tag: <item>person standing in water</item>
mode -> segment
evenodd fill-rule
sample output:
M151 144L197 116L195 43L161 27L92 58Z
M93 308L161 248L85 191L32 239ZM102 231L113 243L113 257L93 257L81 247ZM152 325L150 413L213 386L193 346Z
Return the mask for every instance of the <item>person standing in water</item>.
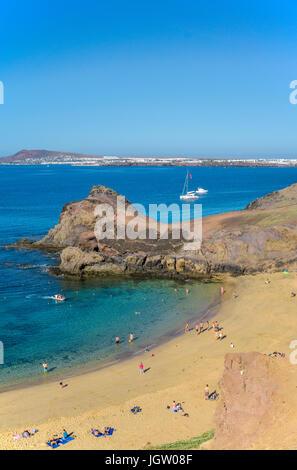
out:
M115 343L118 344L119 344L120 340L121 339L117 336L115 339Z
M134 339L134 337L133 333L130 333L129 342L130 343L132 343Z
M185 327L185 332L186 334L189 330L189 323L187 323Z
M43 362L45 363L42 364L44 373L47 373L47 369L48 367L47 363Z

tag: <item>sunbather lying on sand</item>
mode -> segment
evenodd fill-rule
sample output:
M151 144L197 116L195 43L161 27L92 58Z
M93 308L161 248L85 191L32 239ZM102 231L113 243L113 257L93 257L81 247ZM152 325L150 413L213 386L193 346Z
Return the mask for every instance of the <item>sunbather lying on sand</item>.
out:
M176 403L174 400L173 403L172 410L176 412L184 411L182 406L181 403Z
M49 444L52 446L57 445L59 443L60 439L51 439L50 441L49 439Z
M272 352L274 353L267 354L267 356L275 358L285 358L285 353L276 352Z

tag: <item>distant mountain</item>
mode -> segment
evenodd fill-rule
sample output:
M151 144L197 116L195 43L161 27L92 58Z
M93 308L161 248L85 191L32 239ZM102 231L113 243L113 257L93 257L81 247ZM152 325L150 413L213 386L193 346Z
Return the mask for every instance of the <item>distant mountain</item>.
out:
M68 152L55 151L43 150L26 150L24 149L10 156L0 158L0 163L20 163L35 164L55 162L55 163L72 162L88 160L100 160L104 157L99 156L83 154Z

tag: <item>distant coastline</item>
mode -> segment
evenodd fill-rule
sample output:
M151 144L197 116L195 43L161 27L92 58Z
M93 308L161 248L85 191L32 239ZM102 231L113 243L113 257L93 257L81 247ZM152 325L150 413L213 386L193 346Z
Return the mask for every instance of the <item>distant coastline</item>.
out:
M138 166L145 167L154 167L158 166L163 167L255 167L297 167L297 158L286 158L282 157L268 158L219 158L167 157L120 156L90 155L70 152L66 152L43 150L21 150L15 154L7 157L0 158L0 165L57 165L90 166L109 167L113 166L120 167Z

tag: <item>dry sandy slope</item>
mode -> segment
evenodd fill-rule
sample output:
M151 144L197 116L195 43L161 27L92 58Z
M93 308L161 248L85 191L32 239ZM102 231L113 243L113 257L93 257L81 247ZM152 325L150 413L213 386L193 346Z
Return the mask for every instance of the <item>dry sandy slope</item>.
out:
M265 353L276 351L286 352L287 358L278 360L280 380L288 385L280 415L253 447L276 448L295 448L297 440L295 413L297 402L297 366L291 365L288 359L290 342L297 338L297 297L290 298L291 289L297 291L297 275L269 274L272 283L265 285L266 274L236 278L229 284L225 281L227 291L219 312L215 317L223 324L227 337L221 342L215 340L211 330L198 336L192 331L161 346L151 353L143 353L141 359L148 370L144 376L140 376L138 370L139 358L135 358L96 372L75 377L68 380L68 387L61 390L57 383L46 383L42 385L0 394L0 449L47 449L44 442L55 433L60 434L63 428L76 434L76 440L59 449L140 449L148 444L155 445L193 437L213 428L216 403L203 400L203 390L206 383L215 389L222 375L225 353L231 352L230 341L234 343L236 352L258 351ZM117 430L112 438L94 438L89 431L92 426L101 427L105 425L114 426ZM11 438L13 433L38 427L39 431L33 438L15 441ZM182 401L189 418L174 413L166 408L174 400ZM141 414L134 416L129 411L133 405L139 405L144 409ZM231 297L233 292L238 294L238 298Z

